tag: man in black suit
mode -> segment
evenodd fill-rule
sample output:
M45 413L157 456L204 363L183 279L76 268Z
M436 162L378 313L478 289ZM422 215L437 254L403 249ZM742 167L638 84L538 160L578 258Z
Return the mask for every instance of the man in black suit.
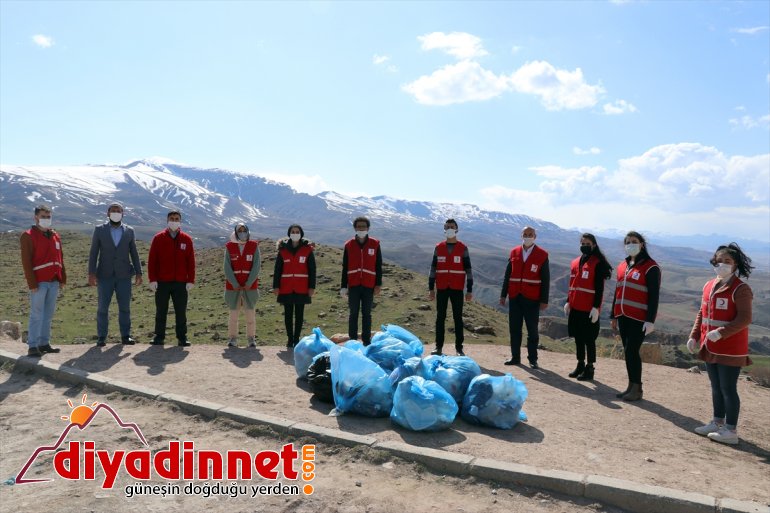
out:
M98 346L105 346L108 332L108 314L113 292L117 298L119 313L119 324L122 343L127 345L134 344L135 340L130 336L131 327L130 309L132 277L134 277L134 284L139 285L143 282L141 264L136 246L134 229L123 223L123 206L119 203L112 203L107 208L108 222L94 228L88 266L89 286L97 286L98 294L97 325Z

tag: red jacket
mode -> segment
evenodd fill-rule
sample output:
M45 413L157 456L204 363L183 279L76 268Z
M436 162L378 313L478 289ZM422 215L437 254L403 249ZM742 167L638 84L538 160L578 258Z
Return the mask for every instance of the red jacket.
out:
M369 288L374 288L376 285L376 257L379 246L379 241L368 236L365 243L362 247L355 238L350 239L345 246L348 258L347 263L348 287L352 287L360 285Z
M701 346L706 345L709 352L716 355L735 356L748 356L748 326L728 338L723 338L715 342L709 341L705 335L710 331L727 325L737 316L737 311L734 298L735 290L746 284L736 276L727 288L720 292L715 292L715 285L720 280L714 279L706 283L703 290L701 309Z
M447 289L456 290L463 290L465 284L466 272L464 266L463 257L466 247L462 242L457 241L450 256L445 240L437 244L436 249L437 262L436 266L435 283L437 290L443 290Z
M239 248L240 244L236 242L227 242L226 245L230 258L230 263L236 279L241 287L245 286L254 263L254 258L258 245L258 241L249 240L244 245L242 254ZM226 290L236 290L226 278L225 282ZM258 280L257 278L248 290L253 290L258 288Z
M577 311L586 312L590 312L594 305L595 289L595 277L597 264L599 263L599 257L592 255L580 266L580 256L572 261L571 266L568 296L568 302L571 308Z
M62 268L63 270L63 256L61 242L58 233L51 231L51 236L47 237L40 229L33 227L26 231L31 238L33 246L32 265L32 269L34 273L35 279L38 283L55 281L64 282Z
M300 294L308 294L309 290L309 281L308 256L312 253L313 249L310 245L305 244L298 247L295 253L284 247L280 248L278 257L283 261L280 279L279 295L295 293Z
M190 236L179 230L175 238L171 236L168 229L158 233L153 237L149 251L148 264L148 277L150 282L178 282L195 283L195 259L193 242Z
M659 265L652 259L646 259L639 266L628 267L628 263L624 259L617 267L617 283L615 293L615 301L613 317L625 316L645 323L647 318L648 300L647 274L650 269Z
M535 301L540 301L541 289L542 284L541 275L542 268L548 257L548 253L536 244L532 249L526 262L524 262L522 246L517 246L512 249L510 254L511 270L508 287L508 294L509 298L514 298L521 294L528 299Z

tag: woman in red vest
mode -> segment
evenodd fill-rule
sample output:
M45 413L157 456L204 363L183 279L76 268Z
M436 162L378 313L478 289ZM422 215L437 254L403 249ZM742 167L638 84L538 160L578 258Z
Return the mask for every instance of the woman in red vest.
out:
M709 424L695 428L695 432L718 442L729 444L738 444L737 425L740 408L740 401L737 390L737 383L741 368L752 363L748 355L748 327L752 320L752 307L753 295L750 286L740 278L748 278L753 268L751 260L734 242L726 246L722 245L716 251L710 262L714 266L717 277L706 283L703 289L702 300L687 346L692 353L700 347L698 357L706 363L712 391L713 419Z
M282 240L278 241L278 254L276 258L273 276L273 292L277 297L277 301L284 305L284 318L287 335L287 349L292 349L299 341L304 320L304 306L310 303L316 287L316 265L313 252L313 247L304 236L304 232L301 226L297 224L292 224L287 231L287 238Z
M596 360L596 342L599 332L599 318L603 297L605 280L610 278L612 268L598 246L595 236L589 233L583 233L580 240L581 256L574 259L571 264L568 297L564 310L568 318L568 335L574 337L576 346L577 368L568 375L581 381L593 380L594 376L594 364ZM588 364L585 363L587 351Z
M256 333L255 311L256 303L259 297L258 284L258 279L261 263L261 256L257 241L250 240L250 233L248 227L243 223L237 223L230 241L226 243L224 258L225 288L225 301L229 309L228 335L229 339L228 346L237 347L239 312L243 308L245 312L248 342L248 347L256 347Z
M660 266L648 255L645 238L637 231L629 231L624 239L624 248L628 257L618 265L616 290L613 301L611 326L613 330L618 329L622 340L629 382L625 391L619 393L615 396L629 402L642 399L642 363L640 355L641 346L645 337L653 332L658 307L661 277Z

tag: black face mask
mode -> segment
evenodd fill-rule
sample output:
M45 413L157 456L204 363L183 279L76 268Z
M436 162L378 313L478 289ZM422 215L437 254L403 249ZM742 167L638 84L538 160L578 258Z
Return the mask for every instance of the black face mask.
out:
M585 255L589 255L592 253L593 249L591 245L581 245L580 248L581 253Z

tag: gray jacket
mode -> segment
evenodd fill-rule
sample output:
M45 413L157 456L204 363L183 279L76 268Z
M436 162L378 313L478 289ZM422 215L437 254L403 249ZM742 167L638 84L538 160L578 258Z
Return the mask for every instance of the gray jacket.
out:
M99 278L113 278L122 279L142 274L141 264L136 246L134 230L129 226L122 223L123 232L120 242L116 248L111 235L111 227L109 222L94 228L89 257L88 270L89 275L94 274Z

